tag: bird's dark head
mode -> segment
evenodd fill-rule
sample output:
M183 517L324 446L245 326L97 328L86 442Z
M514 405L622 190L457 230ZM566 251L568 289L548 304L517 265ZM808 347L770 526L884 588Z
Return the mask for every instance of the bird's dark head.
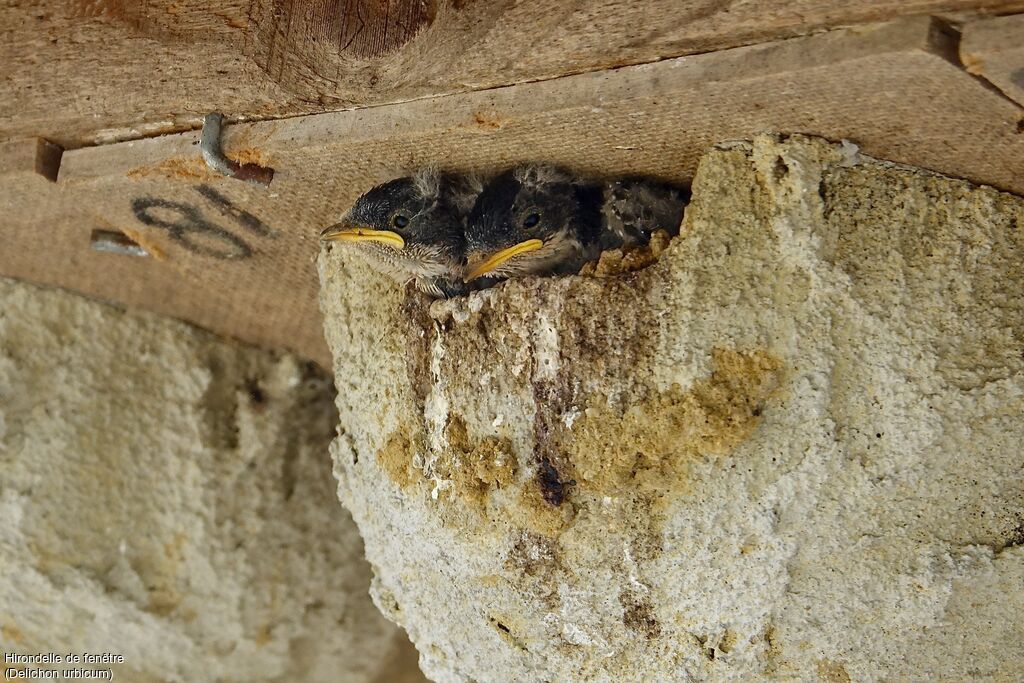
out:
M452 177L428 170L379 185L360 196L339 223L324 230L321 234L322 241L337 241L356 245L398 278L442 276L455 273L461 269L463 250L463 231L467 210Z
M466 229L467 281L480 277L507 277L548 272L580 253L582 246L594 241L600 224L600 191L579 182L560 169L544 166L525 166L509 170L495 177L480 194L470 213Z

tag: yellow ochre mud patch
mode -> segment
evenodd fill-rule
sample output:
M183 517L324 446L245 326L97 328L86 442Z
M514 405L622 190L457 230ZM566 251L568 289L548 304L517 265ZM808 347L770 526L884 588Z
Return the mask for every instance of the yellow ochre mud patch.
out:
M560 439L559 447L572 467L572 475L580 489L608 495L636 492L666 492L686 481L681 472L688 460L701 454L724 454L747 439L760 420L766 403L780 384L781 360L765 351L740 352L716 347L712 352L713 372L684 391L677 387L633 404L622 413L606 405L592 405Z
M781 384L782 360L764 350L740 351L717 347L711 352L712 372L685 390L677 386L632 403L624 410L611 407L605 398L592 397L570 428L560 421L544 446L557 452L563 480L571 483L567 500L572 501L574 495L661 497L668 493L681 493L686 485L685 471L689 461L701 455L723 455L747 440L761 419L767 403ZM471 437L461 416L451 415L445 430L447 448L432 461L432 474L446 483L438 501L444 506L455 504L462 511L543 534L558 533L574 516L573 505L558 507L545 500L532 473L539 464L518 459L508 439L496 437ZM403 490L426 493L437 484L413 465L414 454L426 452L422 429L399 428L387 438L376 459L383 472Z

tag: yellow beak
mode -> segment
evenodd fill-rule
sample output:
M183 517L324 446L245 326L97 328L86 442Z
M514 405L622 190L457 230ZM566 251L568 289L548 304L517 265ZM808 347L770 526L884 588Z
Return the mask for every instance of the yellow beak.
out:
M371 241L381 243L399 250L403 249L405 245L404 240L398 233L385 230L378 230L343 222L323 230L321 234L321 241L345 241L350 242Z
M543 246L543 242L539 239L531 239L509 247L495 253L488 258L473 267L464 279L467 282L493 271L510 259L521 254L538 250Z

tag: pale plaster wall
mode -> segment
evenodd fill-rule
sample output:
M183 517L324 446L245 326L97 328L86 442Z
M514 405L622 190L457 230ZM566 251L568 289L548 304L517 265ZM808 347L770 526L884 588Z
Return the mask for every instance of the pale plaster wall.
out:
M322 252L319 264L327 336L335 357L341 431L332 448L340 493L365 538L377 606L408 630L429 676L438 681L1020 681L1024 667L1024 201L994 190L860 157L854 148L813 139L765 137L717 148L701 162L682 233L650 268L621 276L521 279L452 302L434 302L399 290L338 247Z
M0 652L123 654L125 663L112 666L116 681L190 683L209 681L354 682L421 680L409 642L373 606L367 593L371 575L355 525L337 502L328 453L337 418L329 379L322 371L291 356L238 346L172 320L126 312L65 293L0 279Z

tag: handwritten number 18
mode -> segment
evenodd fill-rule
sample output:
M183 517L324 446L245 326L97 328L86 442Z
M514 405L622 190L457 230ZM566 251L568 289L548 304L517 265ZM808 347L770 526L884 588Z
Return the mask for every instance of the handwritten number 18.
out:
M172 201L154 197L142 197L132 200L132 210L138 220L147 225L164 229L174 241L195 254L226 260L237 260L251 257L254 252L244 239L208 221L198 208L188 203ZM210 201L223 213L234 220L243 228L256 235L263 237L277 237L276 232L265 225L259 218L236 206L228 199L211 187L205 184L197 187L197 191ZM154 209L162 210L165 215L154 215ZM176 219L168 214L177 214Z

